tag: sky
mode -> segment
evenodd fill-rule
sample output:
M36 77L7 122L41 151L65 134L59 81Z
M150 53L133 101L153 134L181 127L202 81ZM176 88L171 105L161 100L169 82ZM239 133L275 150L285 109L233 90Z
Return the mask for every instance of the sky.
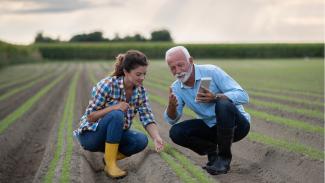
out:
M38 32L43 32L43 35L62 40L69 40L73 35L98 31L103 31L103 36L112 39L117 32L121 37L138 33L148 38L153 30L166 29L170 31L173 39L176 43L238 43L271 42L324 42L324 0L122 0L7 0L0 0L0 40L17 44L31 44Z

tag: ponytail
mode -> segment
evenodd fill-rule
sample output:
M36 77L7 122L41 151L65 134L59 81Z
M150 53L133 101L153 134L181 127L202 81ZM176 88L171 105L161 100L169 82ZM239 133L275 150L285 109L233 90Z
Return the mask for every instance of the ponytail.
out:
M124 70L123 65L125 58L125 54L119 54L116 58L116 60L114 66L114 70L111 74L111 76L115 76L119 77L124 75L123 68Z

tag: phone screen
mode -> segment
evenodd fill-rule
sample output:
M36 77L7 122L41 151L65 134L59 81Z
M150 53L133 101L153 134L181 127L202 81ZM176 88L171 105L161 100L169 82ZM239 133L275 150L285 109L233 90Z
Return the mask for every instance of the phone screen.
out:
M210 77L204 77L202 78L201 78L198 90L196 96L198 96L197 95L199 92L202 93L205 91L201 88L207 89L205 90L209 90L211 81L213 79ZM195 100L196 102L196 98L198 98L196 97Z

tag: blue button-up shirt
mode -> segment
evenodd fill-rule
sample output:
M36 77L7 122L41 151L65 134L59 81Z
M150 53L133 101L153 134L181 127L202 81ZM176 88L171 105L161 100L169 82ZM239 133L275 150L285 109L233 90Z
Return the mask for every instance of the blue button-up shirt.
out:
M164 113L164 120L170 124L174 124L180 119L182 115L183 109L185 105L194 112L197 114L197 118L201 119L210 127L214 126L217 122L215 112L215 103L199 103L195 101L196 94L199 88L200 81L202 77L212 77L211 83L209 89L213 94L222 93L228 97L236 106L240 112L244 115L246 119L250 122L250 115L244 111L242 104L248 103L249 99L247 92L232 78L224 71L220 68L214 65L198 65L194 64L195 72L195 82L193 87L189 87L185 85L181 82L177 80L173 83L171 87L173 92L176 97L178 102L177 111L177 116L174 120L170 118L167 114L167 108Z

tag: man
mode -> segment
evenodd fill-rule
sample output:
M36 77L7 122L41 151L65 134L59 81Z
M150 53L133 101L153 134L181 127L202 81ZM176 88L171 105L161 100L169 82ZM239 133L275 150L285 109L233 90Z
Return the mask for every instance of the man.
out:
M249 97L245 90L225 72L217 66L211 65L199 65L193 64L193 59L185 47L181 46L177 46L170 49L166 52L165 59L172 73L177 79L171 86L169 94L169 103L164 113L164 118L169 124L173 125L170 130L170 137L174 143L192 150L200 155L207 155L208 159L208 164L204 167L209 173L214 175L227 173L230 168L230 163L232 158L231 147L232 143L241 140L248 134L250 127L250 118L249 114L245 112L242 104L248 103ZM186 120L180 123L175 123L181 118L183 109L185 105L190 109L197 114L197 119ZM209 89L202 88L198 93L201 77L212 77Z

